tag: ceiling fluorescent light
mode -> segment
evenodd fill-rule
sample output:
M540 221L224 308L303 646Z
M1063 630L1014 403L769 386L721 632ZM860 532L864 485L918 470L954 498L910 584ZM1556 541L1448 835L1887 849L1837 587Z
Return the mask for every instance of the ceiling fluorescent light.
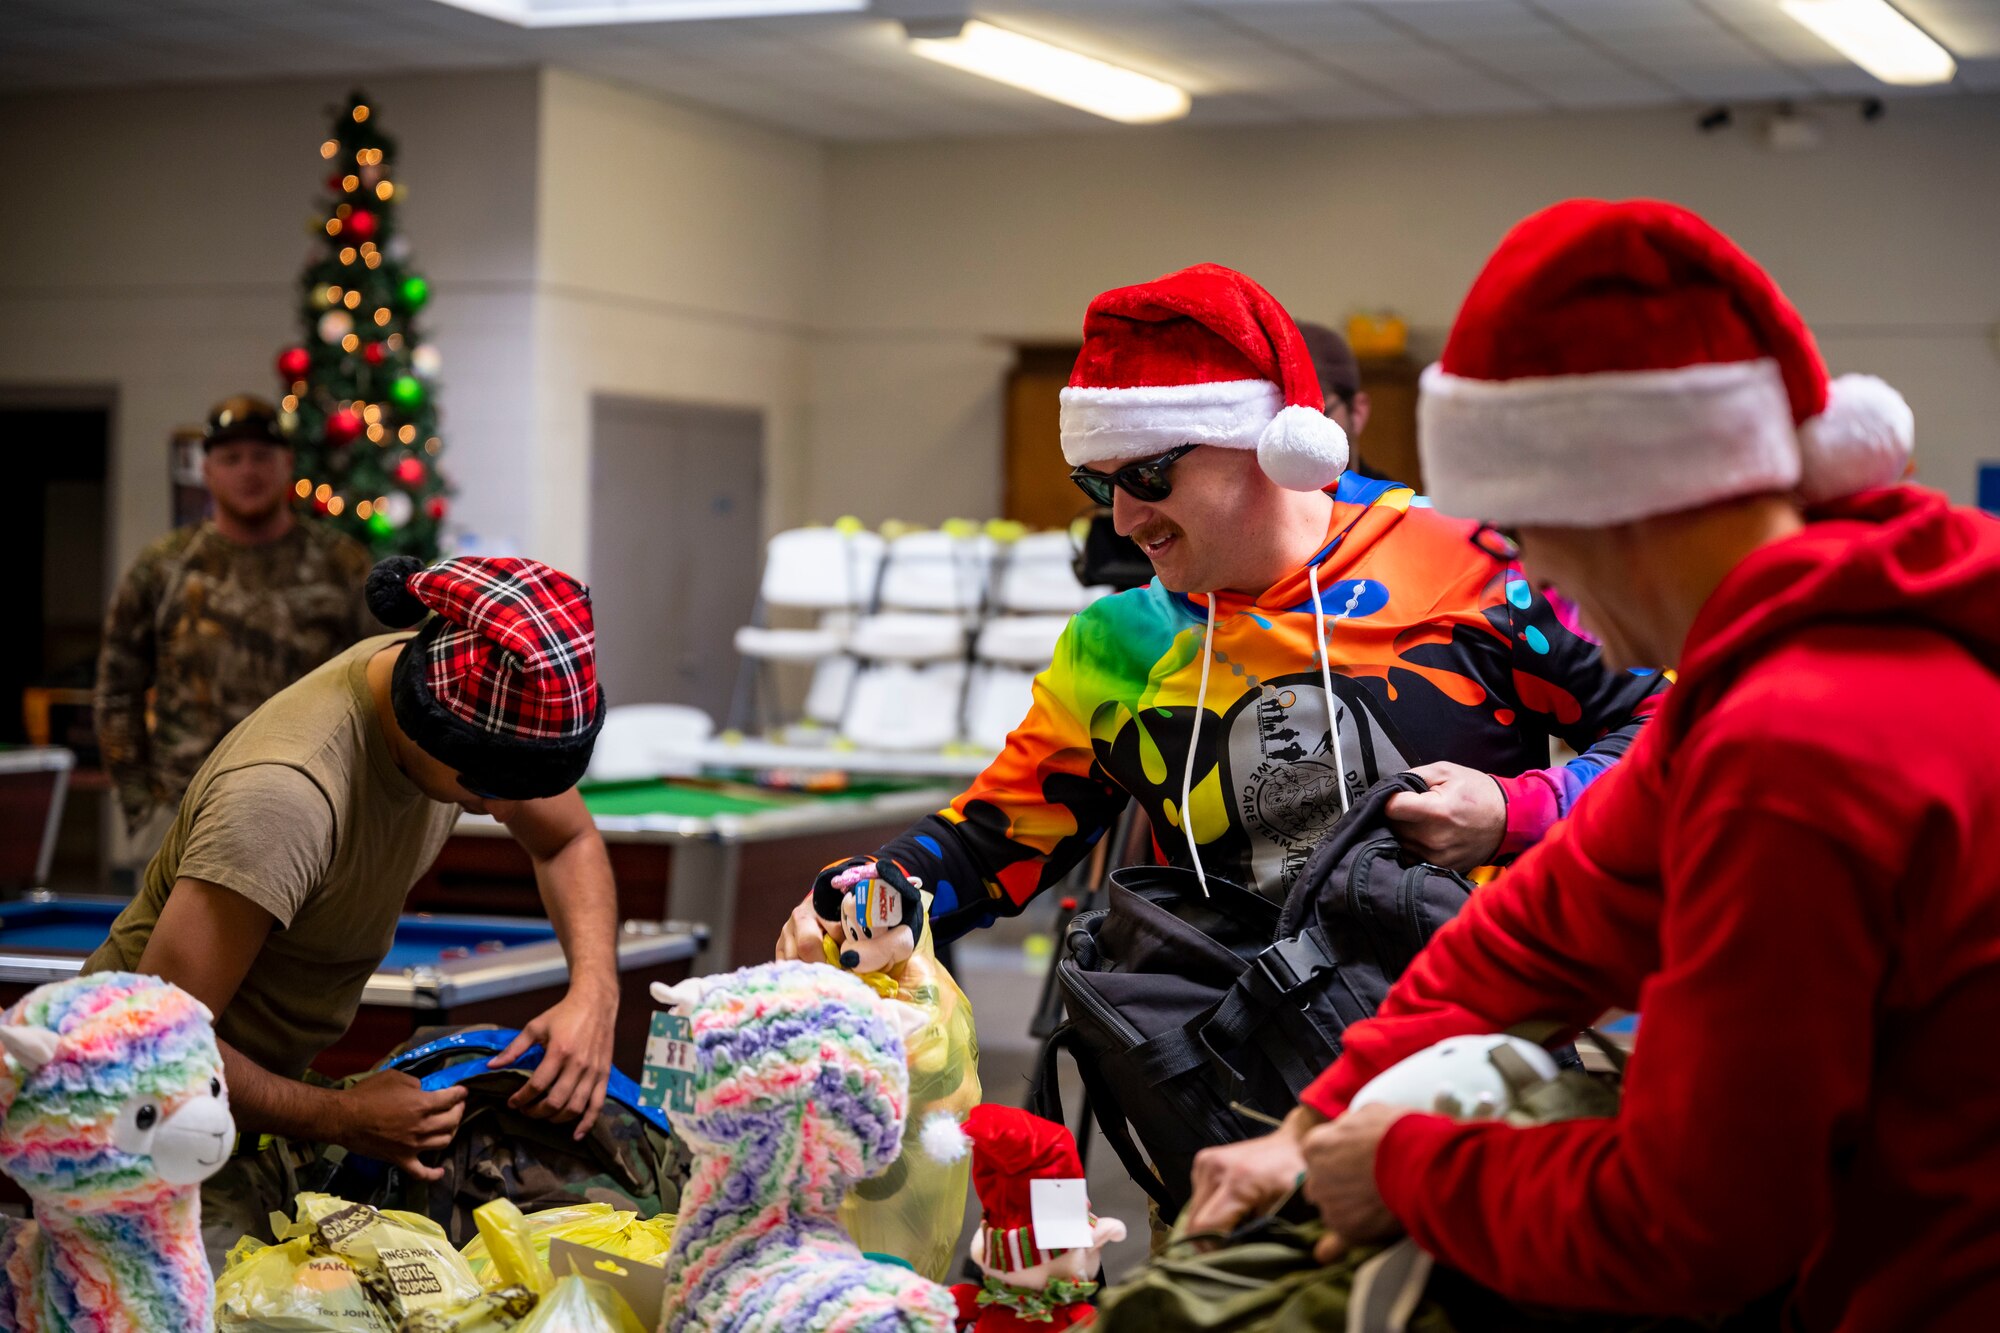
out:
M869 0L436 0L441 3L522 27L539 28L765 17L836 12L857 12L866 9Z
M1187 115L1191 106L1190 94L1170 83L974 19L965 22L957 37L935 37L910 34L910 49L921 56L1109 119L1136 124L1173 120Z
M1884 0L1781 0L1782 10L1858 66L1886 84L1923 85L1949 82L1957 69L1950 53Z

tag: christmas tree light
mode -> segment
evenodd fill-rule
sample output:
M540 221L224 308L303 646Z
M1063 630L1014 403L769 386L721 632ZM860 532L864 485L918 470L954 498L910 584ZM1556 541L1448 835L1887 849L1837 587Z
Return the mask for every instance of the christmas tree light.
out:
M310 230L315 238L300 285L301 339L278 355L275 366L284 384L298 462L300 507L367 543L378 557L400 553L435 558L451 491L438 466L437 355L416 324L430 293L425 278L408 270L397 236L397 210L405 193L394 172L395 143L381 132L368 100L357 91L335 116L331 136L319 145L326 190Z

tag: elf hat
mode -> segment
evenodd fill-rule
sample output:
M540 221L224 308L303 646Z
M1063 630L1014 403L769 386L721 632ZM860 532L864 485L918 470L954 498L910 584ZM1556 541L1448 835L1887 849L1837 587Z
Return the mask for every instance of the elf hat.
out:
M368 604L378 620L394 628L425 622L403 651L392 678L391 700L397 722L420 749L459 771L463 785L478 794L510 800L536 799L567 791L583 776L606 711L595 675L593 622L587 589L574 579L537 561L511 558L453 558L429 567L410 556L393 556L377 564L367 579Z
M1896 482L1911 456L1914 419L1898 393L1873 377L1849 376L1830 382L1812 335L1768 274L1720 232L1686 209L1659 201L1570 200L1532 215L1509 232L1472 286L1439 360L1420 379L1419 442L1427 486L1438 509L1503 525L1606 526L1759 493L1797 490L1814 502Z
M1072 466L1150 458L1184 444L1256 450L1262 470L1281 487L1300 491L1322 490L1336 482L1348 463L1347 439L1341 428L1323 414L1323 399L1307 347L1291 317L1266 290L1245 276L1220 265L1200 264L1150 282L1103 293L1091 302L1084 322L1084 344L1059 405L1064 456Z
M1032 1179L1083 1179L1084 1173L1073 1136L1067 1128L1018 1108L980 1103L971 1110L961 1125L946 1114L934 1115L922 1128L922 1144L927 1155L938 1161L958 1160L968 1146L972 1154L971 1178L983 1211L987 1250L984 1267L995 1272L1024 1269L1046 1262L1061 1251L1037 1246L1033 1232Z

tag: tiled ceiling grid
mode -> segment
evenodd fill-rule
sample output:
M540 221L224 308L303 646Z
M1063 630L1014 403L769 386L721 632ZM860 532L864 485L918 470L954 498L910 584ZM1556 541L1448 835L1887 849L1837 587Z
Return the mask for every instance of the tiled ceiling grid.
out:
M1196 94L1192 125L1253 124L1895 95L1784 15L1770 0L1048 0L974 2L973 12L992 21L1170 79ZM1094 117L910 56L895 23L868 13L528 30L426 0L7 0L0 35L0 90L553 64L825 139L866 140L1109 128ZM1897 0L1902 9L1954 52L1960 75L1936 94L2000 91L2000 0Z

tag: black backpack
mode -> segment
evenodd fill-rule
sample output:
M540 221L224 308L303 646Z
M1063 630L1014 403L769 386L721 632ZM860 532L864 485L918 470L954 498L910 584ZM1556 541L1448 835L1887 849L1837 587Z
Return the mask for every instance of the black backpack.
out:
M1385 808L1391 795L1429 789L1418 776L1405 772L1371 787L1327 835L1301 868L1283 907L1216 876L1208 876L1206 896L1193 872L1173 867L1131 867L1111 873L1107 908L1079 913L1071 921L1055 971L1069 1019L1046 1044L1030 1098L1036 1113L1063 1121L1056 1065L1061 1050L1072 1053L1095 1119L1130 1174L1171 1217L1187 1202L1193 1158L1201 1149L1261 1134L1295 1105L1304 1088L1338 1056L1346 1027L1373 1014L1395 979L1473 891L1464 876L1408 858L1386 825Z

